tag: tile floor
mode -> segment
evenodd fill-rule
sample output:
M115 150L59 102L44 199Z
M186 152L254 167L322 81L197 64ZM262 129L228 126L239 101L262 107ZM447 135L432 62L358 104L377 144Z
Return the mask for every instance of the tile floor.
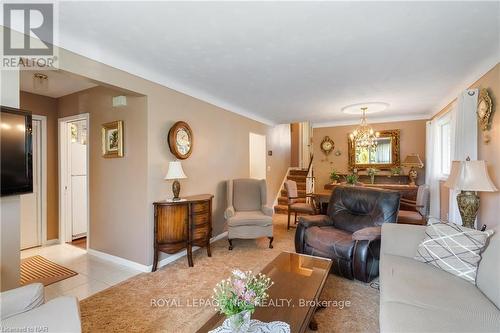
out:
M24 258L36 255L42 256L49 260L73 270L77 272L78 275L55 283L45 287L45 295L46 301L60 296L72 295L77 297L81 300L140 273L139 271L91 256L85 250L68 244L60 244L51 246L34 248L21 251L21 258Z

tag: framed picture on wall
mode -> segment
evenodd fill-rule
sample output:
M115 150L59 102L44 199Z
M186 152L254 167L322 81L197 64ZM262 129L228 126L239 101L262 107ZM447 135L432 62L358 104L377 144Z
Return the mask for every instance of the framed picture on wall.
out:
M106 158L110 158L123 157L123 121L119 120L103 124L102 127L102 156Z

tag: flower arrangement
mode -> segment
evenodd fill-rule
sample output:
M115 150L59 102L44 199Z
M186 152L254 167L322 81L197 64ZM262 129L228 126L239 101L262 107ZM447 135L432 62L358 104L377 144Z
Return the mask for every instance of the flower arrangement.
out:
M333 183L337 183L340 178L340 176L336 170L334 169L333 168L330 174L330 179Z
M346 182L351 185L355 185L358 181L358 175L354 173L353 173L346 176L345 177Z
M233 270L231 277L218 283L214 289L214 294L212 297L217 303L219 312L229 317L244 311L250 311L252 314L256 306L262 305L269 295L266 292L273 283L270 278L263 274L254 275L251 271L243 272L239 270Z

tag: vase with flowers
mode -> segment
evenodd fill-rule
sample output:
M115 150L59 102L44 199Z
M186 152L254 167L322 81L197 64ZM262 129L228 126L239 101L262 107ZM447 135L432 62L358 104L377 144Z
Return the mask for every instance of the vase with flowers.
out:
M370 178L371 184L374 184L375 176L377 174L379 170L374 168L368 168L367 171L367 173Z
M262 305L268 297L267 291L273 284L269 277L260 273L255 275L250 271L245 272L238 270L233 270L231 277L218 283L214 289L214 295L212 296L218 306L218 311L226 316L232 332L239 333L247 332L250 326L251 315L255 310L256 307Z

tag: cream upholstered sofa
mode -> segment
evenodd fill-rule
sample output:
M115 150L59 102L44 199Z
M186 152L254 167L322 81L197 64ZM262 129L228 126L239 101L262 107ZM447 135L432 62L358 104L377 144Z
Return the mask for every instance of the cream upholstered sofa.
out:
M489 244L482 255L477 274L476 285L431 265L420 262L413 259L417 251L418 246L424 238L426 226L396 224L383 224L382 229L382 235L380 259L380 332L500 332L500 242L499 227L489 240Z
M267 188L265 180L249 179L236 179L227 181L227 208L224 214L226 221L228 234L229 250L233 250L233 245L232 241L235 239L253 239L263 237L269 237L269 248L272 248L273 234L273 222L272 220L273 212L272 208L267 206Z
M64 332L66 333L81 332L81 326L78 300L74 297L59 297L44 304L44 286L38 282L0 293L1 332Z

